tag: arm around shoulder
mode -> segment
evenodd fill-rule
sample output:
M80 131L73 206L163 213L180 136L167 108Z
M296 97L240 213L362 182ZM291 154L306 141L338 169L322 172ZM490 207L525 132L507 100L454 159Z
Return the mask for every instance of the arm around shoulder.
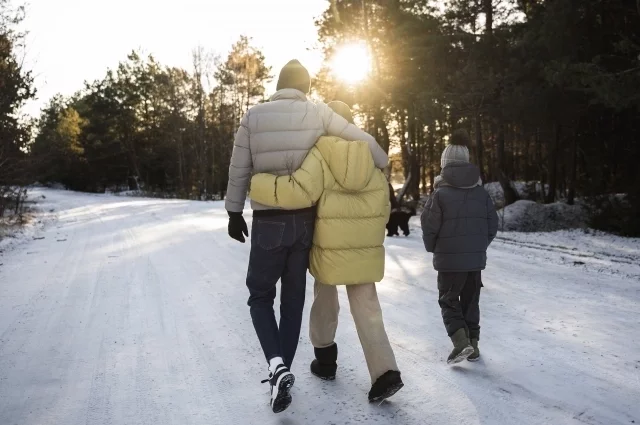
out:
M250 198L264 205L286 209L300 209L313 206L319 199L323 191L324 177L322 167L322 157L314 147L307 157L300 168L291 175L279 176L263 173L254 175L251 181Z

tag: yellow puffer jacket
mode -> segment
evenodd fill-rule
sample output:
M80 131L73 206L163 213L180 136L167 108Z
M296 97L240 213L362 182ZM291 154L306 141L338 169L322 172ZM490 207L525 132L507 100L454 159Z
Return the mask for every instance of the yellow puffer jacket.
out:
M253 200L265 205L287 209L299 209L317 205L317 216L310 262L310 273L322 283L335 285L380 282L384 276L385 256L384 246L385 228L390 212L388 185L385 176L375 167L367 142L347 141L334 137L321 137L305 159L301 167L290 176L276 176L262 173L254 175L251 181L249 197Z

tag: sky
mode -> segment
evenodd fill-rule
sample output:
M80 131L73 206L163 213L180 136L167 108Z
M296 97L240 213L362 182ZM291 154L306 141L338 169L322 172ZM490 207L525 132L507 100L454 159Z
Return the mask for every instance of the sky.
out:
M35 117L54 94L70 95L83 87L83 82L102 78L108 68L114 68L134 49L141 49L144 53L153 54L161 64L191 69L191 51L199 45L225 57L231 46L242 35L252 36L254 45L262 49L268 65L273 67L272 74L276 76L283 65L292 58L297 58L314 74L320 67L322 58L319 52L306 50L317 46L317 32L313 22L328 6L329 0L51 0L27 0L27 19L23 22L28 34L25 64L34 72L38 98L25 106L24 112Z

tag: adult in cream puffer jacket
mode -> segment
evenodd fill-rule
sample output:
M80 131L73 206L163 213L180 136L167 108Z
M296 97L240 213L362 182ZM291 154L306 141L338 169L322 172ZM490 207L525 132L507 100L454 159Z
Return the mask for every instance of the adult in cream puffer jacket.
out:
M372 383L369 400L373 401L390 397L403 386L392 348L385 330L380 306L374 282L379 282L384 276L384 246L385 228L390 212L388 183L381 170L376 167L367 143L360 141L348 141L335 137L321 137L297 171L287 176L277 176L269 174L256 174L251 181L250 197L261 204L290 209L301 208L317 204L317 215L310 259L310 272L315 277L314 300L310 315L310 335L316 358L311 365L311 372L322 379L334 379L337 367L337 345L335 341L338 319L339 306L336 285L346 285L352 313L364 352Z

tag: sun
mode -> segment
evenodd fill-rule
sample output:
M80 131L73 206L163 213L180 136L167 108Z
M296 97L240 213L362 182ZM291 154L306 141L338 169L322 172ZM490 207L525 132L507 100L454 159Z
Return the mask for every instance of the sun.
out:
M368 77L371 71L371 57L365 42L352 42L337 47L330 61L330 66L333 73L337 78L349 84L353 85L363 81Z

